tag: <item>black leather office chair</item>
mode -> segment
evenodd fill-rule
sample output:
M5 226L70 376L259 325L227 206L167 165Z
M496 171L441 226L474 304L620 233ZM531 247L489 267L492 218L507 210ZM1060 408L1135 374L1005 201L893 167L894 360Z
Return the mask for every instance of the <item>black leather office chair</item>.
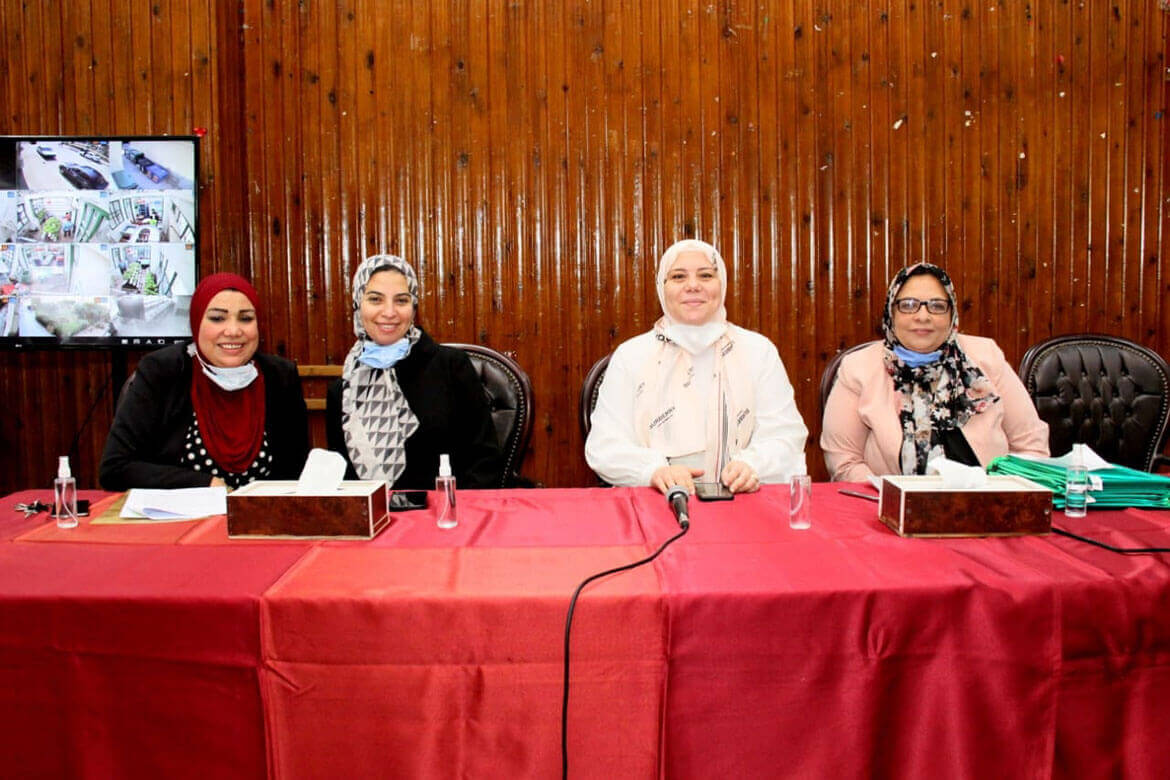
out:
M828 362L822 374L820 385L820 397L821 411L823 415L827 399L835 382L841 363L845 356L866 347L876 341L871 340L850 347L835 354Z
M587 438L591 425L591 414L597 403L599 390L607 369L612 353L610 353L595 362L586 376L581 389L579 404L579 422L583 440Z
M579 401L579 422L583 440L587 438L591 427L591 414L597 403L599 391L613 353L604 356L594 363L587 374L582 385ZM605 487L610 485L595 473L599 485Z
M493 420L505 457L505 466L502 486L509 487L525 482L519 475L519 470L528 448L532 432L533 394L530 378L514 360L491 348L473 344L447 343L446 346L458 348L466 352L484 384Z
M1170 460L1162 455L1170 412L1170 368L1161 356L1149 349L1121 337L1097 334L1075 334L1051 338L1032 346L1022 358L1019 373L1042 419L1048 424L1051 455L1058 456L1070 451L1073 443L1087 443L1107 461L1150 472L1160 465L1170 465Z
M491 348L471 344L449 343L445 345L465 351L483 383L496 430L505 458L502 487L512 487L526 482L518 473L531 439L533 407L531 379L514 360ZM120 405L136 375L135 371L129 377L119 393L115 408ZM309 406L314 409L324 409L324 399L312 399L320 402ZM337 366L328 376L340 376L341 367Z

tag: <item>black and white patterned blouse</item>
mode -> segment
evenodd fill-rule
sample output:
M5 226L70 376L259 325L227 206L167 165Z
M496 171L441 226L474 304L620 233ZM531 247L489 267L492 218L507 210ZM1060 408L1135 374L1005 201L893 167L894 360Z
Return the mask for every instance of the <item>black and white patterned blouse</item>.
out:
M216 463L208 452L200 434L197 417L193 411L192 419L187 431L181 463L195 471L209 473L213 476L223 479L229 489L233 490L252 481L268 477L271 471L273 460L266 430L259 451L254 462L243 473L233 473L225 471L220 465Z

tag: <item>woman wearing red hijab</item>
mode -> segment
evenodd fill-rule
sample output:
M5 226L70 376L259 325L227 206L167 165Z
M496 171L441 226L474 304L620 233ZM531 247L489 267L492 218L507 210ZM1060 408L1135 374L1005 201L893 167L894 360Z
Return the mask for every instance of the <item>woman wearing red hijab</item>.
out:
M233 489L256 479L289 479L298 476L308 452L307 413L296 365L282 358L257 352L259 341L259 299L253 286L237 274L217 273L201 281L191 299L190 322L194 342L164 348L144 356L122 396L106 444L100 471L101 485L107 489L196 487L222 484Z

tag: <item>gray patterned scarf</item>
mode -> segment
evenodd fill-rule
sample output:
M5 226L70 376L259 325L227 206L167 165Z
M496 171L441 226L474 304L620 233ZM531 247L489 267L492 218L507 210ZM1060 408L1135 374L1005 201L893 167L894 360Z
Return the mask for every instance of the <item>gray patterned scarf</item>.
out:
M344 361L341 397L342 427L349 457L359 478L369 480L383 480L393 485L406 466L404 443L417 429L419 424L398 383L393 369L375 369L359 361L367 342L371 340L363 326L360 309L366 286L376 272L390 269L403 273L417 312L418 300L418 281L413 268L401 258L391 255L375 255L365 259L355 271L352 288L354 330L358 338ZM412 324L406 337L412 345L418 340L421 331Z

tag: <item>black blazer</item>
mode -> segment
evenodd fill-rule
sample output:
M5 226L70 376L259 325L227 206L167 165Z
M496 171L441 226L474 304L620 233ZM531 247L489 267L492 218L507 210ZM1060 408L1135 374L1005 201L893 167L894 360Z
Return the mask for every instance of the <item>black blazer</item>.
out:
M190 394L193 361L185 343L170 346L148 354L139 361L133 381L126 388L107 439L100 469L100 483L106 489L203 487L209 485L212 478L208 472L198 472L181 465L185 437L193 412ZM295 479L303 467L309 447L306 405L295 364L283 358L257 352L253 359L264 378L266 412L265 429L273 456L271 479Z
M491 417L487 394L466 353L458 349L439 345L424 332L409 354L392 368L409 406L419 421L419 428L405 442L406 467L392 487L398 489L433 490L441 453L449 453L453 472L459 488L493 488L502 486L504 459ZM326 426L328 446L345 457L348 465L347 478L357 478L345 442L341 419L341 379L330 384L327 394Z

